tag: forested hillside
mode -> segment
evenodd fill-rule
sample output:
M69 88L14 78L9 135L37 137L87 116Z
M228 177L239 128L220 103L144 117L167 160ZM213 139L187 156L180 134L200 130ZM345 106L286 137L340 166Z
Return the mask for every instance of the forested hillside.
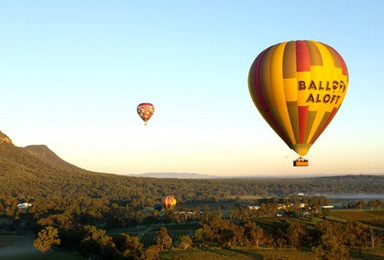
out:
M95 198L101 198L111 200L127 200L138 199L144 204L149 204L166 194L172 194L177 197L178 201L208 200L221 200L231 197L249 195L270 196L291 195L300 191L309 194L325 193L329 194L374 193L381 193L384 189L384 176L356 175L295 179L271 179L267 180L247 179L218 179L212 180L178 179L139 178L92 172L81 169L62 160L45 146L31 146L23 148L17 147L10 142L2 141L0 145L0 197L6 197L10 196L22 200L29 200L43 197L48 198L52 197L69 199L82 197ZM1 133L4 140L8 137Z

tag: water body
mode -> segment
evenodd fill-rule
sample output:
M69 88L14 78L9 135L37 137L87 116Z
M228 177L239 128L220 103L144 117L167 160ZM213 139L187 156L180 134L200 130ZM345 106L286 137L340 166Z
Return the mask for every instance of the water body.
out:
M383 200L384 198L384 193L382 194L342 194L344 195L336 194L318 194L315 196L323 196L329 199L336 200L374 200L378 199Z

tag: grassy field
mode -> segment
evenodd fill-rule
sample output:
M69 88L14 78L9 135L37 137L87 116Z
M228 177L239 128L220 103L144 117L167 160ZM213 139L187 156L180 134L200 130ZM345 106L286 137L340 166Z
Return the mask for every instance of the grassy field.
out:
M290 259L294 260L303 259L314 259L315 255L311 252L305 252L296 250L286 249L279 250L267 249L252 249L238 248L228 249L210 248L205 249L196 249L180 250L176 250L165 252L160 252L160 259L180 259L187 260L202 259L206 260L229 259L243 260L258 259Z
M335 218L335 220L346 221L358 221L365 224L376 227L380 228L384 228L384 210L376 211L378 210L372 210L374 211L368 210L333 210L330 216Z
M170 251L160 252L159 256L161 260L181 259L186 260L202 259L207 260L221 260L232 259L241 260L262 259L266 260L270 259L298 260L305 259L307 260L316 259L315 254L310 251L301 251L293 249L269 249L261 248L257 249L239 248L228 249L210 248L205 249L193 249L181 250L177 249ZM372 249L367 249L362 251L361 257L356 249L350 252L350 259L375 260L384 260L384 250Z

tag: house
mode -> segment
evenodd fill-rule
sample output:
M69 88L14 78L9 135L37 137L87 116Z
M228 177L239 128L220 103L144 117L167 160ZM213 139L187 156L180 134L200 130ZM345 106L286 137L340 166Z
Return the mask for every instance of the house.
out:
M25 210L32 206L32 204L27 202L23 202L25 203L21 203L16 206L20 209L24 209Z
M254 210L259 210L260 208L260 206L248 206L249 209Z

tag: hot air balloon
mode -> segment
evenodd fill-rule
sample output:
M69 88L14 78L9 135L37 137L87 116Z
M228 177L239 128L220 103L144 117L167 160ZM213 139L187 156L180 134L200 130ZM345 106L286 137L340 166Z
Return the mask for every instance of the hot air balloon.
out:
M150 119L154 112L154 106L150 103L142 103L137 106L137 112L142 119L145 123L145 125L147 125L147 121Z
M337 113L343 101L347 91L349 78L346 64L340 54L330 46L316 41L290 41L273 45L259 54L250 68L248 79L249 91L255 105L263 117L271 127L289 147L299 154L300 158L294 162L294 166L308 166L308 161L303 158Z
M162 205L160 204L155 204L154 206L154 210L156 210L161 211L162 209Z
M176 199L172 196L167 196L163 197L161 202L162 206L165 210L171 210L175 207L176 203Z

